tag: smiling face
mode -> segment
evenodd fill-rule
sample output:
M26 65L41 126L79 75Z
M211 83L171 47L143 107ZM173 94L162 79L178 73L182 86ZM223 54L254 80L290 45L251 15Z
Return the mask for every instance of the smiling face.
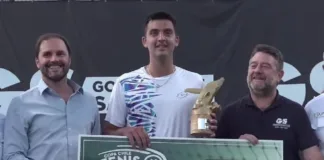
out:
M175 48L176 47L178 46L179 42L179 38L180 37L176 36L175 29L173 24L170 20L164 19L160 19L158 20L152 20L147 24L145 36L142 39L143 46L149 50L150 56L159 57L172 55Z
M38 55L35 60L38 68L41 72L44 78L53 82L57 82L62 80L62 79L66 78L66 76L70 67L71 61L71 60L67 47L64 42L64 41L58 38L49 38L49 39L42 41L39 47L39 51Z
M247 79L247 83L251 93L257 95L267 95L277 88L276 87L279 83L283 75L283 71L278 68L278 62L274 57L269 54L262 52L256 52L254 56L250 59L249 63Z

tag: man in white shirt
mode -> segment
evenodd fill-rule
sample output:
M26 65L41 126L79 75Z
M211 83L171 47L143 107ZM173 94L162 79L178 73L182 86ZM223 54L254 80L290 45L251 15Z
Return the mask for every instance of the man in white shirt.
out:
M324 90L321 94L315 97L311 100L305 105L305 111L306 111L308 116L311 123L311 127L314 129L317 136L320 141L320 147L322 155L324 155ZM324 58L324 52L323 54L323 60ZM324 64L323 66L322 65L324 71Z
M145 24L145 36L142 37L143 46L149 50L149 64L136 70L124 74L117 79L115 84L109 101L107 114L105 119L107 123L105 127L105 134L119 135L128 137L131 144L145 148L149 146L149 137L190 137L190 119L192 108L198 96L184 92L185 88L202 88L204 85L202 76L196 73L184 69L174 65L173 58L174 49L179 45L179 38L176 33L175 29L176 23L175 19L167 13L163 12L157 12L149 16ZM214 124L209 127L213 130L216 128ZM210 121L215 123L215 120Z
M311 123L311 127L314 129L317 136L320 141L320 146L321 152L324 156L324 93L322 93L308 102L305 107L307 114Z

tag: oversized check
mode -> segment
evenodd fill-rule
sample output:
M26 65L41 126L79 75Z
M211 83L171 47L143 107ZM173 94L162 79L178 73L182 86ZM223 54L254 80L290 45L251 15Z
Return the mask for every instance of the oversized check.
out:
M151 147L144 150L132 148L129 144L127 137L109 136L97 136L81 135L79 138L79 160L271 160L283 160L283 141L259 140L259 144L254 146L246 141L242 140L214 139L182 138L151 138Z

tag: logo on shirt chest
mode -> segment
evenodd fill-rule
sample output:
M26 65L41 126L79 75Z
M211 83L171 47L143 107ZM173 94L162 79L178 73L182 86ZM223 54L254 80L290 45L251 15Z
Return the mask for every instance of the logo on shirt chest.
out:
M289 129L290 128L290 124L288 123L288 119L286 118L277 118L275 122L276 123L273 123L274 128L283 129Z
M188 96L188 93L186 92L181 92L179 93L178 93L176 97L179 99L180 99L184 98Z
M314 116L316 119L319 118L324 117L324 112L318 112L314 114Z

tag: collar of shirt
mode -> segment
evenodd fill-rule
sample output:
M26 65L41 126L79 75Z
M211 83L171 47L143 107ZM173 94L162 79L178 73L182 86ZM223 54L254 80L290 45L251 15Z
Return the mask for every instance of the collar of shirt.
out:
M276 96L272 103L271 104L266 110L272 109L275 108L280 107L282 103L281 98L281 96L279 94L278 89L276 92ZM249 107L253 107L257 108L251 97L250 93L245 99L245 103L246 105L244 106Z
M82 87L73 81L69 79L68 78L67 82L69 86L71 86L74 92L75 93L79 92L79 93L83 94L84 92ZM37 86L39 90L40 93L43 94L45 90L49 89L48 85L42 80L44 79L41 79Z

